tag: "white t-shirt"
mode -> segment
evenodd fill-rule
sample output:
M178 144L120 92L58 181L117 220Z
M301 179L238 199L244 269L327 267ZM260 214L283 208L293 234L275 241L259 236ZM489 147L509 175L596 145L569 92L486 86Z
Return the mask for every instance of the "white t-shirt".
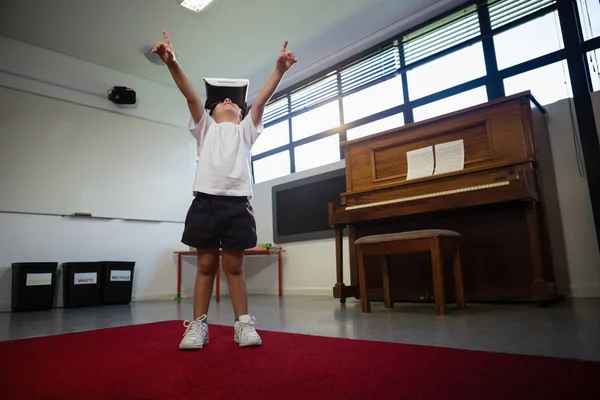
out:
M250 111L239 125L231 122L216 123L206 109L202 118L195 126L193 118L190 119L189 127L190 131L197 141L197 149L199 158L193 191L216 195L235 196L245 196L252 197L251 163L251 148L263 129L262 120L258 128L254 126Z

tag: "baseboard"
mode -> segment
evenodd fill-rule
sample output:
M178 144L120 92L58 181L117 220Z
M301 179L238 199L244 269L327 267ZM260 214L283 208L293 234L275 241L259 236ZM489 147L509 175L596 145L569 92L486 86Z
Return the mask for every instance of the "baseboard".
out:
M333 299L333 293L331 288L298 287L294 288L284 288L283 295L310 296L331 296ZM132 295L132 302L154 301L161 300L171 300L175 298L175 294L170 292L165 292L161 293L156 293ZM0 312L11 312L11 301L0 301ZM273 291L271 290L263 292L259 290L254 290L248 294L256 294L277 295L277 291ZM62 301L57 301L54 306L56 308L62 308ZM192 298L192 293L184 293L183 298ZM227 291L221 291L221 296L227 296ZM213 297L216 295L213 291ZM586 296L589 297L596 297L594 296Z
M596 286L570 286L570 296L568 297L575 298L600 298L600 286L594 285Z
M4 312L11 311L11 301L0 301L0 312Z
M283 295L297 295L320 296L331 296L333 299L333 292L332 287L324 287L326 288L320 287L298 287L294 288L284 288Z
M132 302L152 301L161 300L171 300L175 298L176 294L175 294L171 292L167 292L163 293L154 293L146 294L132 295Z
M292 288L284 287L282 295L311 296L331 296L333 299L333 293L332 288L328 288L300 287ZM278 296L278 288L248 288L248 295L261 295ZM221 289L221 296L228 296L228 291ZM214 290L213 292L213 298L215 295ZM189 298L192 294L190 293Z

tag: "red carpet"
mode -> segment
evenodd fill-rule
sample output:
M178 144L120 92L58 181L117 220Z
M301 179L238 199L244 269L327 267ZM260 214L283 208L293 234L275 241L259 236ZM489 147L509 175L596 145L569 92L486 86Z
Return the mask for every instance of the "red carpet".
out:
M182 321L166 322L6 342L0 342L0 399L57 399L129 399L306 399L403 399L484 400L600 398L600 363L596 363L541 357L503 354L357 340L329 338L258 330L265 344L258 348L239 348L233 343L232 327L211 325L211 342L202 350L195 352L179 352L177 346L183 332Z

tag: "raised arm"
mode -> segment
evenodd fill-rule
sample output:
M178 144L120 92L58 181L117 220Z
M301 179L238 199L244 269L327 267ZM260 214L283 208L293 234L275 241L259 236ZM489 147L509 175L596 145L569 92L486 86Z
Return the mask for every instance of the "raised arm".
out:
M287 50L288 41L286 40L284 43L279 56L276 62L276 67L262 89L260 91L252 105L251 112L251 116L255 126L259 126L262 120L266 104L267 104L275 92L285 74L297 60L292 51Z
M184 72L177 60L170 40L166 30L162 30L164 42L158 42L152 50L152 52L158 54L161 59L167 66L172 76L174 81L186 99L191 114L193 119L196 124L201 120L204 112L204 107L203 103Z

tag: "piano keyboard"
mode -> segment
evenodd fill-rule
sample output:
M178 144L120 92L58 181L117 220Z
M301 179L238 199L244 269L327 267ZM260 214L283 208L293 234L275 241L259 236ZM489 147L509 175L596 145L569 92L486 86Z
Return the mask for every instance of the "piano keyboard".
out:
M357 205L353 206L348 206L344 209L350 210L384 205L398 203L415 200L434 197L479 190L509 185L511 183L508 181L502 181L502 182L480 185L444 191L413 196L370 203Z

